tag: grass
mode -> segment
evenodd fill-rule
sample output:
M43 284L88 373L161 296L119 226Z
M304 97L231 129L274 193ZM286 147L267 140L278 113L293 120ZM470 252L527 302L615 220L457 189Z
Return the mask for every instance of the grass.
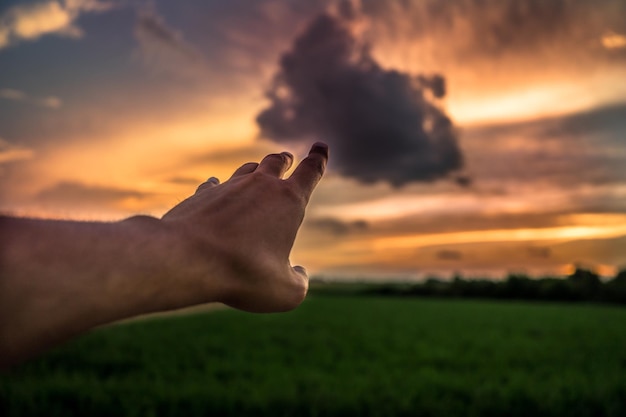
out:
M274 315L255 315L225 310L183 317L160 318L99 329L0 378L0 415L95 416L446 416L626 416L626 309L602 306L410 299L314 295L294 312Z

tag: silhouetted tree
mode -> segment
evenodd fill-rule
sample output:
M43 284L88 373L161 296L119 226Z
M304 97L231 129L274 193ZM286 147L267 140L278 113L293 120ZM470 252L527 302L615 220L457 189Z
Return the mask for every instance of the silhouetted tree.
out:
M612 281L613 282L620 285L626 285L626 268L624 268L619 271Z
M539 298L543 300L564 301L575 301L578 297L571 285L565 279L559 278L544 278L539 281Z
M565 278L548 277L535 279L519 274L512 274L502 281L497 281L482 279L465 279L458 273L449 281L432 277L420 283L406 283L390 282L357 286L351 291L333 289L331 284L327 291L346 294L361 293L394 296L423 296L446 297L492 298L528 300L563 301L589 301L619 303L626 304L626 269L620 270L616 276L610 281L603 283L595 272L582 268L577 268L574 273ZM320 291L319 285L311 287L311 291Z
M522 299L537 299L539 294L539 287L536 281L524 275L516 274L510 274L499 293L505 298Z
M598 274L589 270L577 267L573 274L570 275L567 279L578 299L585 300L593 300L598 296L602 283L599 278Z
M621 269L614 278L606 283L602 287L602 300L610 302L626 304L626 269Z

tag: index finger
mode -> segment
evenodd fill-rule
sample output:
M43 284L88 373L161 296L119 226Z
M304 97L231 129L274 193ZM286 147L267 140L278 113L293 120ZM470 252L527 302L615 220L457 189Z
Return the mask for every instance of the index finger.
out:
M316 142L312 147L307 157L303 159L288 180L296 184L302 191L304 195L308 200L314 189L324 174L328 158L328 146L324 143L320 142Z

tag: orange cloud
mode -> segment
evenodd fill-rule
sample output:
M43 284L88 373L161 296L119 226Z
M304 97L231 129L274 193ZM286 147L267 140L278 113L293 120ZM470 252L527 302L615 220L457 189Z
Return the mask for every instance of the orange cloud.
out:
M96 0L67 0L63 2L53 0L32 4L15 6L7 10L0 18L0 49L4 48L24 40L29 41L35 40L47 34L55 34L68 37L77 38L82 37L82 30L74 24L82 12L97 12L110 9L112 4Z
M14 145L0 138L0 164L16 161L32 159L35 154L33 150L25 147L19 146Z
M603 47L610 50L626 48L626 37L625 35L613 32L608 32L602 36L601 41Z

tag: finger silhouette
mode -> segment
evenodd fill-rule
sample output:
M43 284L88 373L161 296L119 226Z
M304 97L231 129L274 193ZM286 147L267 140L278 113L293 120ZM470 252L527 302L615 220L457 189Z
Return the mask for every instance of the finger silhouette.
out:
M255 162L249 162L244 164L236 170L235 171L232 175L230 179L234 178L254 172L257 168L259 164Z
M220 184L220 182L218 178L214 177L210 177L207 181L199 185L196 191L196 193L208 188L212 188Z
M324 174L328 158L328 147L325 143L317 142L312 147L307 157L302 160L289 179L291 181L297 184L304 196L308 199L316 186Z
M279 154L272 154L268 155L261 161L257 170L264 173L281 178L284 173L290 168L293 162L293 156L287 152L283 152Z

